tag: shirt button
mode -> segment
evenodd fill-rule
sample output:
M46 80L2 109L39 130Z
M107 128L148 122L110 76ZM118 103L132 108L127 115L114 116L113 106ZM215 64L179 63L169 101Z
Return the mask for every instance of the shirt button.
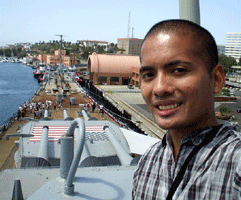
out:
M193 139L193 143L195 146L199 145L202 141L203 140L199 137L197 137Z

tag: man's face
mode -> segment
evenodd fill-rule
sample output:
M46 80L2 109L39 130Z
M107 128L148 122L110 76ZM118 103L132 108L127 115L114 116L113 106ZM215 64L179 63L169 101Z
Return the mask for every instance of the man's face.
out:
M164 129L173 130L187 127L194 128L201 128L204 126L209 125L208 122L213 116L213 80L203 60L193 53L193 48L198 48L193 44L192 40L172 35L162 34L154 36L149 36L146 40L142 47L141 54L141 68L140 72L141 82L141 90L143 97L154 116L159 126Z

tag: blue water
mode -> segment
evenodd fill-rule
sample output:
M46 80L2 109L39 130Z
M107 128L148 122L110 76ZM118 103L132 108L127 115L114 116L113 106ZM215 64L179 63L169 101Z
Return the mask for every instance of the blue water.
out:
M0 126L3 124L17 112L19 106L33 97L35 91L38 89L39 85L38 81L33 77L33 73L35 70L20 63L0 63Z

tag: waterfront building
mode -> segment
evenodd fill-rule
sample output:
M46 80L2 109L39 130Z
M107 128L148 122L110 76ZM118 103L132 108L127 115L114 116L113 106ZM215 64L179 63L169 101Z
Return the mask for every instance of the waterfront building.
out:
M49 65L55 66L59 64L60 62L60 49L59 49L55 51L54 50L54 55L38 55L38 60L46 61L44 62L47 64L51 64ZM71 57L66 55L66 51L62 49L61 52L61 63L65 66L69 66L77 64L77 59L75 58L71 58Z
M104 47L104 48L106 52L109 48L110 43L106 41L90 40L77 40L78 44L79 42L80 47L84 45L86 47L92 47L99 46Z
M225 54L226 56L230 56L236 59L237 63L238 62L241 56L241 32L227 32L226 35L226 39Z
M141 50L141 46L143 39L131 38L119 38L117 39L118 43L117 41L117 46L119 49L123 49L125 51L118 51L118 54L129 55L138 55L139 57Z
M225 45L217 45L218 53L218 55L225 54Z
M139 75L140 63L139 56L118 55L114 55L98 54L94 53L88 57L88 63L89 79L91 82L92 80L95 85L99 84L102 85L126 85L131 84L137 87L139 87Z

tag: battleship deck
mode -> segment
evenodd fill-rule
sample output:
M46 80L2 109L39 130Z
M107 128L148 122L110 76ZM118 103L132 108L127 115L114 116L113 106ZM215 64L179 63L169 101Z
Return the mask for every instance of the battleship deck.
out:
M87 96L83 96L79 91L76 83L72 83L67 77L65 82L69 83L74 93L70 93L67 97L62 99L62 109L59 108L59 104L55 103L56 99L56 93L51 93L53 94L46 93L47 88L51 90L57 85L54 84L54 80L50 80L50 84L47 83L44 89L37 94L32 101L37 103L38 101L43 103L47 100L53 102L52 106L49 107L50 114L49 119L64 119L63 109L67 109L68 116L74 118L74 119L79 117L78 112L80 112L82 108L78 105L80 104L82 105L91 102ZM23 120L20 122L15 120L11 126L1 135L0 146L1 155L0 158L0 172L4 169L10 169L15 167L14 162L14 155L17 149L15 146L15 141L19 139L18 137L10 137L8 142L7 140L6 142L5 135L17 133L17 126L27 123ZM96 108L95 112L90 112L90 117L94 117L100 120L101 118L101 114ZM25 117L34 118L34 113L30 111L28 106ZM71 98L75 98L75 104L70 107L69 103ZM105 115L104 114L103 120L110 120L115 123L112 119ZM56 104L56 109L54 109L54 104Z
M23 198L36 199L61 199L65 198L80 199L94 199L98 198L105 199L127 199L131 196L132 178L140 157L150 146L159 141L159 139L153 138L128 129L119 127L108 112L103 116L96 110L88 117L86 112L82 110L85 103L91 103L92 99L86 95L82 88L76 88L67 77L60 81L55 79L46 82L36 94L37 94L31 101L37 104L40 102L48 104L48 110L44 111L45 106L41 109L44 113L43 119L34 119L34 114L28 106L25 118L20 118L20 121L15 121L5 133L11 139L7 143L5 137L0 141L9 145L2 157L3 164L0 169L12 168L16 167L18 169L8 169L0 172L0 182L8 188L6 189L2 187L0 191L1 195L0 199L9 199L13 196L19 195L23 193ZM17 125L21 125L17 134L9 135L17 131ZM93 189L98 183L98 189ZM11 192L14 184L14 194ZM22 184L22 190L18 185ZM105 110L108 111L108 106L106 106ZM133 115L138 115L138 113L133 113ZM19 140L17 136L22 136Z
M79 114L80 113L83 105L87 103L91 103L90 99L85 95L81 89L72 79L69 75L65 75L62 79L59 77L49 79L44 85L40 87L40 91L35 97L32 101L37 103L40 102L44 103L47 100L52 102L52 104L49 108L49 112L50 114L49 119L63 119L64 117L63 109L66 109L68 116L74 119L80 117ZM115 106L119 109L124 109L131 113L133 122L137 123L139 122L141 124L135 124L138 126L144 131L151 136L155 135L160 138L164 135L164 131L159 128L153 121L144 116L148 115L142 111L142 114L132 107L132 103L125 97L125 93L113 94L110 93L106 95L110 102L120 102ZM0 170L5 169L14 168L14 154L17 149L14 144L15 140L19 139L15 137L11 137L8 142L4 137L0 142L0 148L1 152L0 161ZM97 108L94 112L90 112L90 117L93 117L99 120L108 120L115 124L117 123L111 118L106 115L101 119L101 114ZM15 121L4 134L12 134L17 132L17 126L26 123L26 121L18 122L20 121ZM59 107L59 103L56 103L56 99L58 94L63 94L64 91L67 91L65 96L62 96L62 100L61 104L62 108ZM30 111L28 107L26 117L34 118L34 113ZM70 105L71 98L75 98L75 104ZM127 95L128 97L132 97L132 95Z

